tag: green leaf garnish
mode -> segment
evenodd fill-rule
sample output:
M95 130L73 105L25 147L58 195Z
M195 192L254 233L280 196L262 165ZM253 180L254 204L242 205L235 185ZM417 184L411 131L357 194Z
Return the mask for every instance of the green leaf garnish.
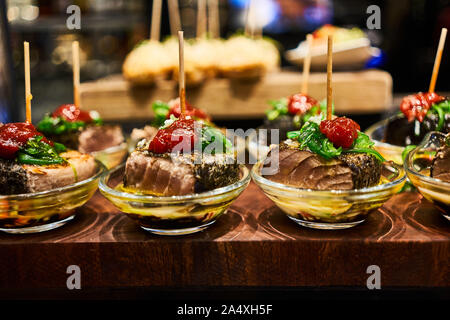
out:
M75 132L86 127L88 123L81 121L76 121L72 122L68 121L61 117L53 117L47 114L37 125L37 130L48 136L53 135L58 135ZM103 120L98 117L93 119L93 124L98 125L103 125Z
M358 132L358 136L355 140L351 148L345 149L341 147L337 148L332 143L321 131L318 123L310 121L305 124L299 131L291 131L287 133L287 138L294 140L298 140L300 143L300 149L308 148L312 152L317 154L328 160L334 158L335 158L344 153L364 153L372 155L383 163L385 160L380 153L373 149L374 144L367 135L359 131Z
M440 131L443 127L445 122L445 114L450 113L450 100L446 100L444 101L439 103L432 106L430 110L432 112L433 112L437 113L438 117L438 124L436 128L436 131Z
M288 99L284 98L282 98L278 100L271 100L268 102L272 109L266 110L266 115L268 120L272 121L279 117L280 115L284 115L288 114L288 109L287 102L288 104Z
M43 137L41 136L36 136L28 140L25 146L20 149L17 156L17 161L22 164L41 165L61 164L66 161L58 154L65 151L67 150L64 145L57 143L52 146L42 141Z
M155 117L153 121L153 125L159 127L163 125L166 119L170 109L169 105L161 101L156 101L152 104L152 108L155 115Z
M206 148L208 146L216 141L222 146L222 152L225 153L231 153L233 149L233 146L231 141L227 139L220 129L208 126L204 126L202 127L201 138L201 144L203 152ZM212 154L214 154L216 149L212 149Z

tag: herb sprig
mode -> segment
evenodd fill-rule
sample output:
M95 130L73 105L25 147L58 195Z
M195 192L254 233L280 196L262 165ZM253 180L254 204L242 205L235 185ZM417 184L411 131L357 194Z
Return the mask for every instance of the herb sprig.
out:
M65 162L64 158L59 155L59 153L66 151L66 147L60 143L56 143L52 146L42 141L43 136L36 136L28 140L25 146L21 148L17 155L17 161L22 164L41 165L61 164Z
M298 140L300 143L300 147L302 150L307 148L314 153L319 155L328 160L335 158L344 153L364 153L372 155L383 163L385 160L373 147L374 144L367 135L359 131L357 137L353 143L352 147L347 149L342 147L336 148L333 144L320 130L319 124L313 121L309 121L298 131L292 131L287 133L287 138L294 140Z
M46 135L58 135L75 132L86 127L88 123L81 121L76 121L72 122L68 121L61 117L53 117L47 114L37 125L38 130ZM103 123L102 118L94 118L92 122L96 125L102 125Z

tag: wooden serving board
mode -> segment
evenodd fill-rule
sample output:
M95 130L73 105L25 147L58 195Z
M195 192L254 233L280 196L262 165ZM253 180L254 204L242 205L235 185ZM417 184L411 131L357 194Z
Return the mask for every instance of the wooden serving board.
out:
M450 287L450 223L427 201L417 193L404 193L396 195L381 208L371 213L363 224L351 229L336 231L314 230L300 227L285 216L252 182L227 213L220 217L216 224L203 232L183 237L167 237L152 235L139 228L134 221L122 214L98 193L80 210L74 221L59 229L35 235L0 235L0 296L11 292L57 290L66 292L67 269L68 265L78 265L82 270L82 289L116 288L223 287L334 287L339 286L366 289L367 267L374 264L380 267L383 288L407 287L412 288Z
M265 114L265 110L269 108L267 101L289 96L300 91L302 78L301 73L295 72L280 72L269 74L260 81L251 81L220 79L210 79L200 86L187 89L187 99L196 106L205 110L215 119L235 119L262 118ZM119 75L115 75L93 82L82 83L80 90L82 107L88 110L97 110L105 120L150 119L153 115L151 104L156 100L168 101L178 96L176 81L162 80L152 87L133 87ZM392 79L389 73L377 69L357 72L337 72L333 74L333 90L336 112L350 114L378 113L390 108L392 104ZM310 77L309 94L319 100L326 98L326 73L312 73Z

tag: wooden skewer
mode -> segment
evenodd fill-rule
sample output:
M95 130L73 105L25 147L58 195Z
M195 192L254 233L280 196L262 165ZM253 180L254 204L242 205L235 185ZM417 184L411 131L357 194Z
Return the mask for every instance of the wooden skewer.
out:
M253 37L254 33L253 16L253 0L249 0L246 12L245 31L245 35L248 36Z
M328 41L327 62L327 120L331 120L332 118L332 53L333 39L332 35L328 35Z
M302 83L302 88L301 92L306 95L308 92L308 86L310 69L311 59L311 51L312 47L313 37L311 34L308 34L306 38L307 40L307 46L308 44L307 52L305 57L303 66Z
M79 56L79 42L77 41L73 41L72 43L72 47L73 69L73 86L74 102L75 106L80 107L80 97L79 93L80 81L80 66L79 61L80 63Z
M184 116L185 114L185 83L184 62L184 44L183 31L179 31L178 33L179 41L179 91L180 101L181 115Z
M162 0L153 0L152 13L151 27L150 34L150 39L154 41L159 41L160 39L160 24L161 16Z
M170 27L172 36L177 36L177 32L181 29L181 24L180 15L179 11L178 0L168 0Z
M197 38L200 38L205 37L206 33L206 26L207 22L206 17L206 0L198 0L197 3L197 27L196 34Z
M442 56L445 44L445 42L447 34L447 30L446 28L442 28L438 48L435 59L432 75L428 92L433 92L435 91L435 87L438 75Z
M32 97L31 93L30 76L30 60L29 47L29 43L25 41L24 44L24 56L25 78L25 89L26 111L26 122L30 123L32 122L31 113L31 103Z
M218 0L209 0L208 3L208 25L210 36L212 36L212 38L219 38L220 36L220 22L219 9L219 5Z

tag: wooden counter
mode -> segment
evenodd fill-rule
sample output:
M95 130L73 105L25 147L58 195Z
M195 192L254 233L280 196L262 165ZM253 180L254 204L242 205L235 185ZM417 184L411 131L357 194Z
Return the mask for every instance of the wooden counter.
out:
M66 268L70 265L80 265L82 288L120 288L214 286L315 287L356 287L365 288L368 275L365 271L369 265L378 265L381 269L381 287L450 287L450 223L428 202L416 193L405 193L396 195L380 209L370 214L365 223L352 229L337 231L325 231L302 228L287 218L252 182L229 211L207 230L201 233L182 237L165 237L152 235L140 229L132 220L120 213L98 193L82 208L74 221L59 229L35 235L0 235L0 290L66 289Z

